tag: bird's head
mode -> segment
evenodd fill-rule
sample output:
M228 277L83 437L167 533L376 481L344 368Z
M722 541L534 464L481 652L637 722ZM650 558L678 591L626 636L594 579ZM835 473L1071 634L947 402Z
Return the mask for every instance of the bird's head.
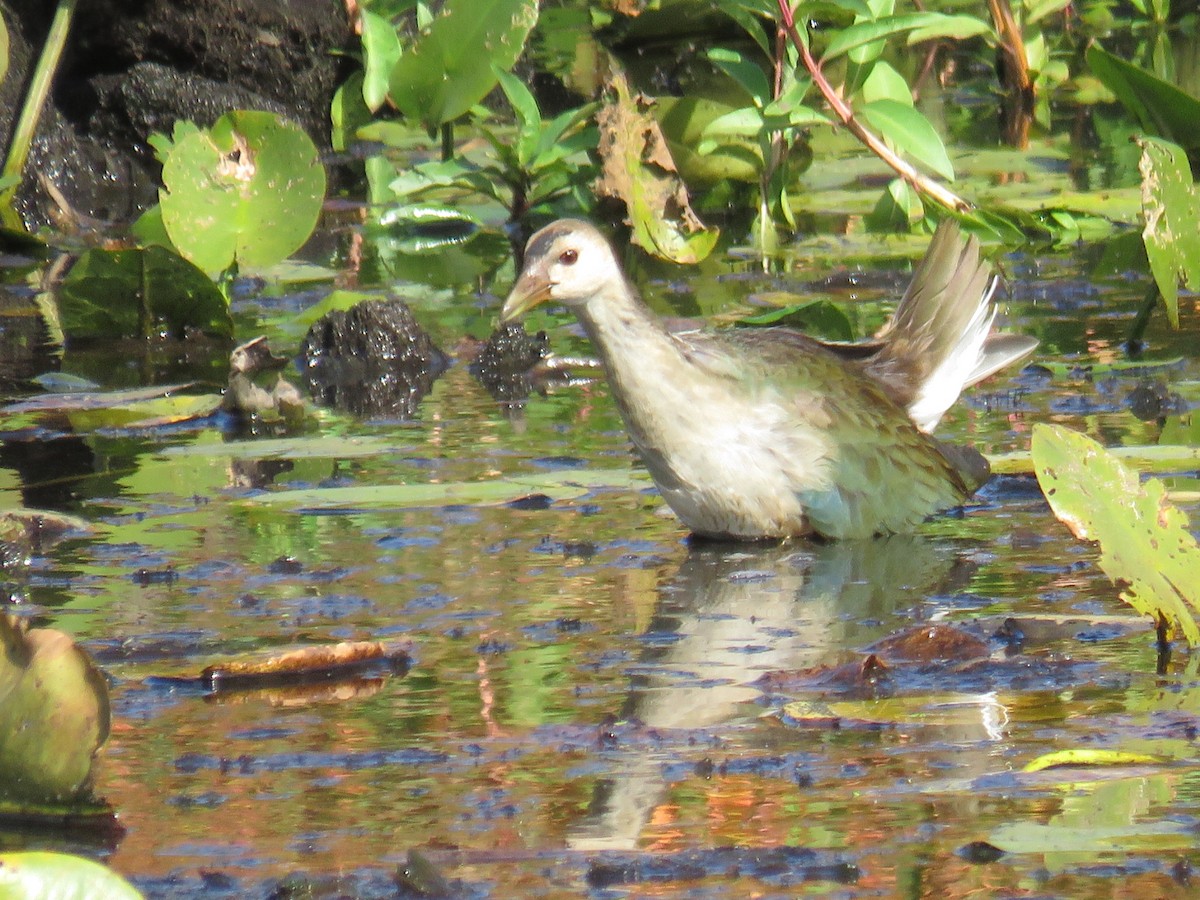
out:
M507 323L515 320L534 307L544 302L555 301L577 310L608 287L624 283L620 268L610 244L595 227L585 221L565 219L551 224L535 233L527 243L524 267L501 312L501 320Z

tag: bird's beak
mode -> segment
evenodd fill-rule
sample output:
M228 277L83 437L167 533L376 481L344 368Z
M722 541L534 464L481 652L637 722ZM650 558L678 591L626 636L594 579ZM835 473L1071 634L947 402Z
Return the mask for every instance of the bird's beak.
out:
M550 299L551 293L551 284L545 274L533 269L528 269L521 274L508 297L501 311L500 319L502 324L513 322L538 305Z

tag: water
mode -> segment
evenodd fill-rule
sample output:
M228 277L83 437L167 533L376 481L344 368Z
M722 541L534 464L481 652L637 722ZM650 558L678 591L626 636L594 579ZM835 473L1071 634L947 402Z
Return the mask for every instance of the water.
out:
M1196 849L1195 662L1178 653L1159 675L1150 627L1130 617L1094 560L1052 517L1030 479L997 478L963 516L936 519L918 535L856 545L694 546L643 480L604 383L557 389L507 416L459 363L437 381L413 422L359 422L328 414L288 443L239 439L212 421L135 431L58 422L56 441L7 443L0 464L2 502L59 509L83 517L96 531L52 547L13 586L12 612L73 635L110 677L114 731L98 760L95 791L115 809L125 835L97 842L51 831L0 830L0 846L81 850L98 856L154 896L265 895L287 878L313 880L312 890L385 897L415 848L464 896L904 896L1027 893L1049 896L1184 895ZM1114 444L1195 441L1194 414L1141 422L1127 404L1139 375L1008 373L968 394L938 432L997 454L1027 448L1033 422L1057 421ZM1043 337L1037 363L1116 360L1143 288L1122 279L1094 279L1070 256L1039 263L1009 259L1010 325ZM248 652L347 640L412 642L410 671L305 689L277 688L213 695L160 682ZM411 506L395 484L490 483L595 471L608 486L552 503L516 492L490 501ZM685 283L645 272L647 294L661 312L719 311L768 278L725 256ZM869 326L903 287L903 264L888 258L861 269L806 269L799 279L854 304L850 317ZM1193 408L1200 399L1200 367L1193 355L1200 311L1185 301L1182 333L1153 322L1145 357L1182 360L1153 375ZM446 350L496 307L463 285L455 297L417 292L413 312ZM1021 768L1046 752L1078 747L1152 753L1154 762L1026 773ZM238 301L243 334L266 332L285 349L294 298L251 292ZM893 648L885 639L937 624L960 632L943 650ZM586 354L587 344L563 314L542 318L558 353ZM351 502L321 509L309 491L356 489ZM1171 478L1174 490L1195 490L1195 472ZM1012 617L1021 638L996 638ZM117 370L102 387L126 386L129 377Z

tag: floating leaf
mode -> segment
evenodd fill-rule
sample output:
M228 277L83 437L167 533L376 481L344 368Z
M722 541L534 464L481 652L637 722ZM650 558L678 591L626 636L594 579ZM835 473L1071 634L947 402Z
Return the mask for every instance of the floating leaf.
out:
M1108 362L1101 362L1092 360L1073 362L1050 360L1039 360L1029 366L1034 371L1048 374L1055 379L1095 379L1108 376L1120 376L1128 378L1142 378L1182 367L1184 363L1184 357L1173 357L1168 359L1154 360L1115 360Z
M92 249L83 254L64 279L56 295L61 326L67 337L77 339L148 337L164 331L180 338L190 328L221 337L231 337L233 328L226 300L211 279L193 264L163 247L151 246L141 249L114 250Z
M369 673L383 671L406 672L410 663L409 647L373 641L349 641L336 644L304 647L274 656L230 661L207 666L198 678L156 677L155 682L175 684L194 684L208 691L254 689L263 687L297 685L357 678Z
M624 75L613 60L607 85L608 100L597 116L600 132L600 151L604 171L594 187L598 196L622 200L625 204L633 232L633 241L652 254L677 263L694 263L706 257L714 247L718 234L717 229L707 229L691 209L685 186L679 178L668 148L656 121L645 108L649 102L642 95L634 96Z
M1178 287L1181 282L1191 290L1200 290L1200 230L1196 227L1200 219L1200 196L1193 182L1188 161L1183 151L1172 143L1152 138L1144 138L1139 141L1142 151L1139 167L1142 177L1142 212L1144 221L1143 238L1150 267L1173 327L1179 328Z
M497 83L493 66L508 71L522 52L528 35L538 18L538 8L535 0L448 0L430 25L401 57L391 71L389 82L391 99L405 115L420 122L430 131L463 115L488 94Z
M57 630L32 628L16 617L0 615L0 799L23 804L68 804L89 799L93 758L108 736L110 724L109 702L106 681L68 635Z
M1167 501L1162 482L1151 478L1141 485L1138 475L1088 437L1055 425L1039 424L1034 426L1031 449L1036 475L1054 513L1080 539L1100 542L1100 566L1113 582L1127 585L1120 597L1140 613L1165 622L1184 636L1191 647L1200 646L1200 628L1195 617L1200 608L1200 548L1189 530L1187 516Z
M537 494L555 500L569 500L586 496L595 488L639 489L650 486L650 478L634 470L581 470L571 469L489 481L398 484L355 487L290 490L263 493L247 498L249 502L287 505L302 509L367 508L415 508L470 504L477 505L507 503Z
M144 896L117 873L100 864L87 858L52 852L14 852L0 854L0 896L17 900L93 900L100 897L106 900L140 900Z
M1115 447L1105 452L1119 459L1135 460L1141 471L1155 473L1176 473L1197 468L1200 464L1200 446L1162 445ZM1026 451L1017 451L1009 453L988 456L989 463L994 474L1033 474L1035 470L1030 453Z
M160 195L164 225L173 244L198 267L210 273L221 272L235 263L245 268L262 269L289 257L311 234L324 200L326 177L312 141L302 129L270 112L238 111L223 115L210 130L194 132L175 142L162 172L164 188Z
M1056 767L1073 766L1125 766L1151 764L1160 762L1159 758L1148 754L1101 749L1067 749L1044 754L1026 764L1023 769L1026 772L1037 772Z

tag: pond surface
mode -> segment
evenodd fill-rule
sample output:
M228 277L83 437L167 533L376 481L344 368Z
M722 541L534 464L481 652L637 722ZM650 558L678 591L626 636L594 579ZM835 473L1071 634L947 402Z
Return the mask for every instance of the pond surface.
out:
M51 508L81 516L96 528L35 558L9 609L74 636L110 677L114 732L100 756L95 791L112 805L125 832L118 838L0 830L0 845L62 849L97 855L152 896L391 896L413 849L440 874L406 881L411 896L532 897L1188 896L1200 836L1200 777L1195 748L1200 704L1195 661L1178 652L1159 673L1151 628L1131 616L1085 547L1053 519L1031 478L996 478L963 515L935 519L917 535L857 543L764 547L691 543L644 478L602 380L561 388L504 411L458 361L436 382L412 421L359 421L327 412L288 438L241 438L219 418L145 430L60 422L56 432L11 432L0 457L0 505ZM1181 333L1153 320L1144 359L1176 361L1146 373L1012 371L968 393L938 431L994 455L1027 448L1031 424L1054 420L1113 444L1198 443L1195 412L1143 422L1131 412L1130 394L1148 381L1193 409L1200 403L1200 308L1186 298ZM1035 364L1116 362L1145 286L1124 278L1094 279L1084 258L1008 258L1009 326L1043 338ZM870 329L904 288L914 243L866 262L841 262L828 240L825 252L772 277L727 254L695 275L634 272L659 312L714 315L767 288L809 289L846 304L852 319ZM162 681L250 652L350 640L412 642L409 671L323 686L211 694ZM413 312L445 350L461 350L461 333L496 313L499 300L459 283L414 291ZM266 332L281 351L296 346L290 316L329 288L293 293L248 288L237 304L240 336ZM1155 763L1023 772L1042 753L1080 747L1153 753ZM114 356L68 355L66 366L110 389L140 382L138 368ZM555 312L541 320L557 353L586 356L588 347L567 315ZM473 495L459 484L510 484L507 494ZM1168 477L1172 490L1196 491L1196 472ZM441 485L423 502L396 485Z

